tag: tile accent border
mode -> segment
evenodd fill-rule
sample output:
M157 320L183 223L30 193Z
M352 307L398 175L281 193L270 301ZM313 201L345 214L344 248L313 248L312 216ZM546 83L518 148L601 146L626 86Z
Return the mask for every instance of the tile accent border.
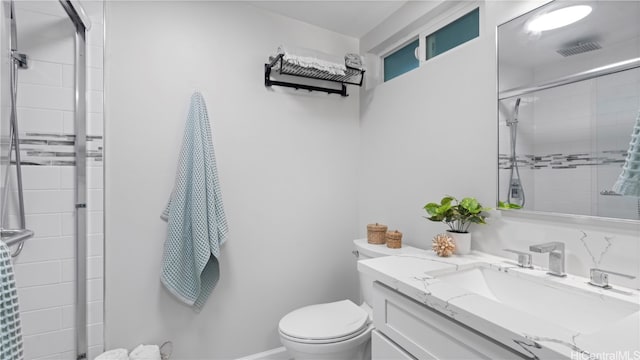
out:
M556 153L558 154L535 155L531 154L517 155L516 160L517 164L522 168L528 168L533 170L542 169L574 169L581 166L622 165L624 162L627 154L627 150L607 150L591 154L589 153L566 154ZM499 169L504 170L510 169L512 165L512 161L508 155L499 153Z
M23 165L28 166L75 166L75 135L71 134L29 133L21 134L20 140L21 160ZM95 163L100 166L103 160L103 136L87 135L87 150L86 155L88 163ZM2 143L8 145L8 138L3 138ZM10 159L13 165L15 163L14 159Z

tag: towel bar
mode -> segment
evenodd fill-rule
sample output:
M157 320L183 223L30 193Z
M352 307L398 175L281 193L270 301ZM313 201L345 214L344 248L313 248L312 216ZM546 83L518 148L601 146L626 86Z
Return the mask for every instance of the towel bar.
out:
M348 96L345 84L362 86L365 70L357 69L348 66L345 75L336 75L327 73L320 70L307 68L290 63L284 60L282 54L279 55L269 58L270 63L265 64L265 75L264 73L265 86L280 86L311 91L317 91L326 92L329 94L338 94L344 97ZM308 85L295 82L288 82L275 80L271 80L272 69L275 69L278 74L296 77L327 81L338 83L342 86L340 89Z
M34 236L34 231L27 229L0 229L0 238L7 246L11 246L22 242L31 238Z

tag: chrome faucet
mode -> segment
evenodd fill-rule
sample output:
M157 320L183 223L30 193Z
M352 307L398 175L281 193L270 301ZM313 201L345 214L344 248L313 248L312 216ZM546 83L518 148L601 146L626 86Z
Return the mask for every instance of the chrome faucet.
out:
M529 246L530 251L538 253L549 253L549 269L548 274L559 277L566 277L565 268L565 244L561 242L551 242Z
M600 287L604 289L609 289L613 288L609 285L608 280L609 275L613 275L623 277L629 279L635 279L635 276L615 272L596 268L592 268L590 271L590 279L589 284L595 286Z

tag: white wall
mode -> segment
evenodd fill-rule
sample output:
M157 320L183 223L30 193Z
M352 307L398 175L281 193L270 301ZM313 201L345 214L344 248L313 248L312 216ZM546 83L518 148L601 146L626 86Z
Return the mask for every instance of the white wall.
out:
M405 233L407 243L422 248L429 248L434 235L447 229L444 224L430 222L421 216L427 215L422 208L426 203L439 200L445 193L459 197L473 196L486 206L494 206L496 200L497 112L496 97L497 85L495 39L496 26L537 6L541 2L510 2L488 1L481 8L480 37L426 62L419 68L374 88L361 90L360 149L359 230L362 237L365 224L373 222L384 223ZM527 216L501 216L497 212L492 214L490 225L473 227L473 248L504 256L503 248L526 250L530 244L552 241L567 242L568 271L587 277L589 267L599 266L621 272L640 275L640 226L584 220L579 221ZM631 281L612 277L611 281L636 288L640 287L638 279ZM547 266L547 255L536 255L533 260L537 265ZM361 52L370 50L362 47Z
M426 62L423 66L361 94L361 170L359 200L359 223L362 228L366 223L381 222L405 232L408 243L425 248L429 246L432 237L441 227L422 218L426 214L422 208L426 203L439 200L446 194L457 196L473 195L486 205L495 203L497 138L496 121L495 39L489 25L482 27L480 37ZM482 7L481 12L481 24L485 24L487 15Z
M27 229L35 231L35 238L26 241L23 252L14 259L16 282L19 294L25 359L75 359L75 265L74 189L73 140L67 136L74 134L73 106L74 32L71 22L58 2L25 1L15 3L19 51L29 55L29 69L18 71L18 120L22 146L22 162L40 163L41 165L22 165ZM88 39L88 134L97 137L88 142L88 151L97 156L88 159L88 285L89 357L92 358L103 350L103 301L102 160L101 155L102 137L102 59L103 33L102 1L83 2L93 23ZM9 202L9 217L3 221L3 227L15 228L19 225L16 199L15 168L11 169L9 186L12 190ZM29 143L24 140L69 141L66 143ZM3 88L9 88L8 74L3 73ZM7 106L8 99L3 91L3 108Z
M349 87L350 97L263 87L263 64L280 43L306 46L330 53L341 54L359 49L357 40L241 4L229 2L107 2L106 101L106 274L106 347L132 347L140 343L175 342L172 359L230 359L280 346L277 331L278 319L296 307L319 302L357 297L355 262L351 253L352 241L357 235L357 215L358 89ZM199 315L173 298L160 284L159 277L166 224L158 218L171 192L190 94L198 88L206 99L210 115L223 197L230 228L229 240L222 248L220 281Z

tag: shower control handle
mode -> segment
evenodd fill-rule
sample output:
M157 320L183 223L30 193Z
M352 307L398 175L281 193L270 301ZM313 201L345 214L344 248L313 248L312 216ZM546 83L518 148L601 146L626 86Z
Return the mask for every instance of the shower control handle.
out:
M590 280L588 284L599 287L605 289L611 289L612 287L610 286L608 281L609 275L617 276L629 279L635 279L635 276L616 272L597 268L590 268Z
M13 51L12 50L11 55L12 59L15 61L19 69L27 69L29 68L28 63L28 58L26 54Z
M518 266L525 268L533 268L532 261L532 255L529 253L516 250L508 249L503 249L503 251L510 252L518 255Z

